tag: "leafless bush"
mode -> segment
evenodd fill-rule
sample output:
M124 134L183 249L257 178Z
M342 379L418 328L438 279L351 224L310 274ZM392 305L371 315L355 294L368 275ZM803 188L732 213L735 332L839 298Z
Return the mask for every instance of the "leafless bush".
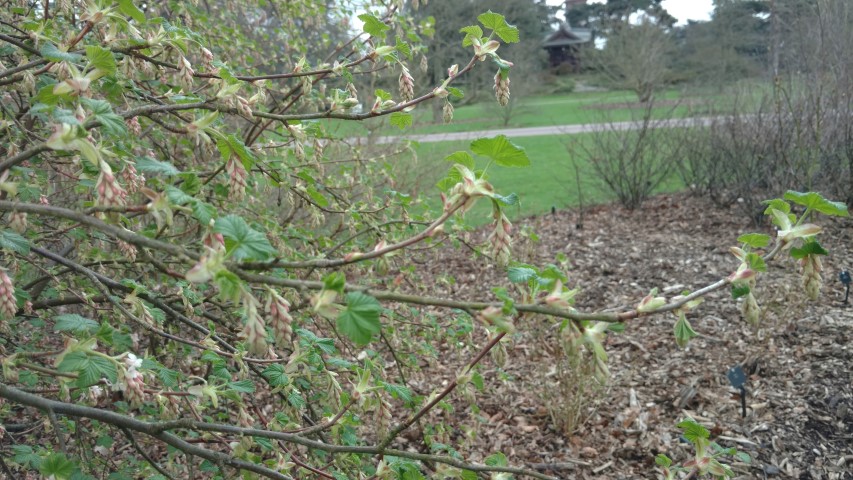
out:
M618 199L622 205L631 210L638 208L644 200L668 179L679 161L681 146L667 131L673 124L672 114L674 108L665 115L653 115L655 103L653 98L645 104L641 118L626 122L615 121L611 118L602 123L588 137L588 142L584 140L575 141L567 147L571 156L585 159L590 165L595 175Z

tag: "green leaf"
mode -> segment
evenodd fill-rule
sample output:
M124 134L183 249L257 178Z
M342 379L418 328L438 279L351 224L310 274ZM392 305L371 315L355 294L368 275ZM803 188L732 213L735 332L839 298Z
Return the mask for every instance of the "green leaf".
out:
M228 387L238 392L245 393L251 393L255 392L255 386L251 380L246 379L244 380L236 381L228 383Z
M402 130L409 126L413 125L413 117L411 114L402 112L395 112L390 115L390 124L397 127Z
M147 173L154 174L161 174L169 176L181 174L181 171L176 168L172 163L158 160L147 156L138 157L136 161L136 166L137 170Z
M324 289L338 292L342 294L346 283L346 279L343 272L337 271L339 272L333 272L327 275L323 279L324 285Z
M83 58L78 54L66 52L61 50L55 45L51 43L46 43L41 47L40 52L41 56L48 60L55 62L63 62L61 61L76 62Z
M39 470L44 477L56 480L69 480L77 467L75 463L71 462L63 453L53 453L42 460L39 466Z
M484 380L482 376L479 372L473 372L473 373L471 377L471 382L475 387L478 391L483 391L484 387Z
M816 239L812 238L805 242L799 247L792 248L790 254L793 259L802 259L810 255L828 255L829 253Z
M504 42L511 43L515 43L519 41L519 32L517 28L507 23L504 16L490 11L489 11L478 16L478 21L486 27L493 30Z
M497 202L506 206L511 206L517 204L519 200L517 193L512 193L509 195L505 196L495 193L492 195L492 199Z
M504 467L508 466L508 462L507 457L502 453L498 452L489 456L484 459L484 463L489 466L498 467Z
M388 383L383 383L383 388L396 399L400 399L407 403L411 402L413 398L411 390L405 386Z
M381 327L379 320L379 316L382 310L381 304L373 297L360 292L350 292L347 296L347 302L346 309L340 313L336 322L338 329L345 335L358 345L367 345L371 340L373 335L379 332Z
M457 151L445 157L445 161L457 164L460 164L472 171L475 167L474 159L471 155L464 151Z
M184 205L188 203L195 202L196 200L195 198L187 194L183 191L173 186L170 185L166 187L165 192L169 202L174 205Z
M751 270L758 272L767 272L766 262L760 255L751 252L746 255L745 261Z
M191 203L192 215L201 225L208 225L211 219L215 218L218 210L212 205L202 201L195 199L195 201Z
M748 284L733 284L731 290L732 298L737 299L745 296L749 294L751 290Z
M515 283L525 283L532 279L538 278L538 272L532 268L524 267L509 267L507 272L510 282Z
M411 59L412 57L412 53L411 46L407 43L403 41L398 37L396 41L396 50L403 54L406 58Z
M458 88L448 86L446 89L449 93L451 95L457 98L463 98L464 94L462 90Z
M479 39L483 37L483 31L479 26L473 25L471 26L467 26L460 29L460 33L466 33L461 44L465 47L470 47L473 43L473 39Z
M375 16L369 13L365 13L358 16L361 21L364 22L363 31L374 37L383 38L385 37L385 32L391 28Z
M501 166L510 167L525 167L530 165L530 161L525 150L509 141L505 135L499 135L493 138L484 138L478 139L472 142L470 147L474 153L491 158L496 163Z
M381 89L376 89L374 93L376 97L383 101L391 100L393 98L391 93Z
M683 434L686 439L692 443L694 443L699 439L706 439L710 437L710 432L703 426L688 418L676 425L685 432Z
M681 315L674 327L674 331L676 342L679 347L684 348L691 338L698 336L698 335L692 328L685 316Z
M753 248L761 248L765 247L770 244L771 236L764 234L750 233L739 236L737 240L740 243L745 244Z
M607 326L607 330L616 333L623 333L626 327L625 323L619 323L611 323Z
M146 19L144 13L138 8L134 4L132 0L118 0L119 11L125 15L130 17L137 22L144 23Z
M79 375L75 384L80 388L85 388L99 383L102 378L107 378L111 383L115 383L117 379L117 369L115 363L111 360L98 355L88 355L88 361L84 367L78 371Z
M59 365L57 366L57 370L64 373L72 373L77 372L84 368L90 362L88 357L84 352L76 351L75 352L71 352L65 355Z
M847 207L843 202L833 202L828 200L816 192L807 192L803 193L789 190L785 193L784 198L795 203L831 216L840 216L845 217L849 215Z
M289 403L295 408L299 409L305 406L306 402L299 392L294 390L289 393L287 397Z
M318 192L316 188L312 185L308 185L305 191L308 195L318 206L323 207L329 207L329 199L325 197L322 193Z
M750 464L752 461L752 459L749 454L748 454L744 452L737 452L733 455L742 462L745 463Z
M268 260L279 253L273 248L264 234L251 228L242 217L233 214L217 219L215 226L215 231L222 234L225 238L226 250L235 260Z
M220 298L235 301L239 300L243 292L243 284L239 277L233 273L226 270L221 270L215 274L214 280L220 291Z
M771 210L773 209L781 211L787 214L791 212L790 206L787 202L781 199L773 199L762 202L768 205L767 209L764 211L765 215L769 215Z
M22 255L27 255L30 251L29 241L17 233L10 230L0 231L0 247Z
M660 466L665 468L669 468L672 464L672 460L667 456L664 454L658 454L655 458L655 463Z
M89 61L89 65L97 69L102 70L111 75L116 72L116 62L113 53L109 50L96 45L88 45L86 48L86 56Z
M81 100L85 107L92 110L94 119L101 124L102 130L111 135L121 136L127 134L127 129L124 118L114 113L112 107L107 101L95 99L83 98Z
M86 318L76 314L65 314L54 317L55 322L55 331L63 332L86 333L91 333L99 328L99 323L91 319Z
M286 385L289 383L289 379L285 372L284 367L279 364L272 364L265 369L262 373L262 376L269 382L270 386L276 387Z

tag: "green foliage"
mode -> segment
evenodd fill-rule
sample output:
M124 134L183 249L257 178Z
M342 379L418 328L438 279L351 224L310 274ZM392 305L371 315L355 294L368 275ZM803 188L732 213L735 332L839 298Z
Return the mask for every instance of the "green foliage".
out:
M381 327L379 320L379 316L382 310L381 306L375 298L360 292L350 292L346 297L347 302L346 307L339 315L336 322L338 329L351 340L357 344L361 345L365 345L369 343L374 335L380 331Z

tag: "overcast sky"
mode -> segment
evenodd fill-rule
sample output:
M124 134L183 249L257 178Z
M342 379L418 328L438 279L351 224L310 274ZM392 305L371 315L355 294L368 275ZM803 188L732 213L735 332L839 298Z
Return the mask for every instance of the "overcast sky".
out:
M712 0L666 0L662 3L669 13L679 20L678 24L684 24L689 20L709 20L713 9ZM550 5L562 5L565 1L557 0L547 0ZM592 3L604 3L604 0L592 0Z

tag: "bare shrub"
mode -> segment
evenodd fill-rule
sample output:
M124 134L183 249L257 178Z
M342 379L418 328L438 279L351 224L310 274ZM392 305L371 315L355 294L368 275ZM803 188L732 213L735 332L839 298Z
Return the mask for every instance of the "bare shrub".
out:
M570 155L585 159L590 165L595 176L615 195L622 205L631 210L638 208L642 202L669 178L679 160L681 149L679 142L675 142L667 130L675 124L672 118L673 109L664 115L654 115L655 103L653 99L645 104L641 118L626 122L615 121L610 117L588 136L589 141L576 140L569 144L568 148Z

